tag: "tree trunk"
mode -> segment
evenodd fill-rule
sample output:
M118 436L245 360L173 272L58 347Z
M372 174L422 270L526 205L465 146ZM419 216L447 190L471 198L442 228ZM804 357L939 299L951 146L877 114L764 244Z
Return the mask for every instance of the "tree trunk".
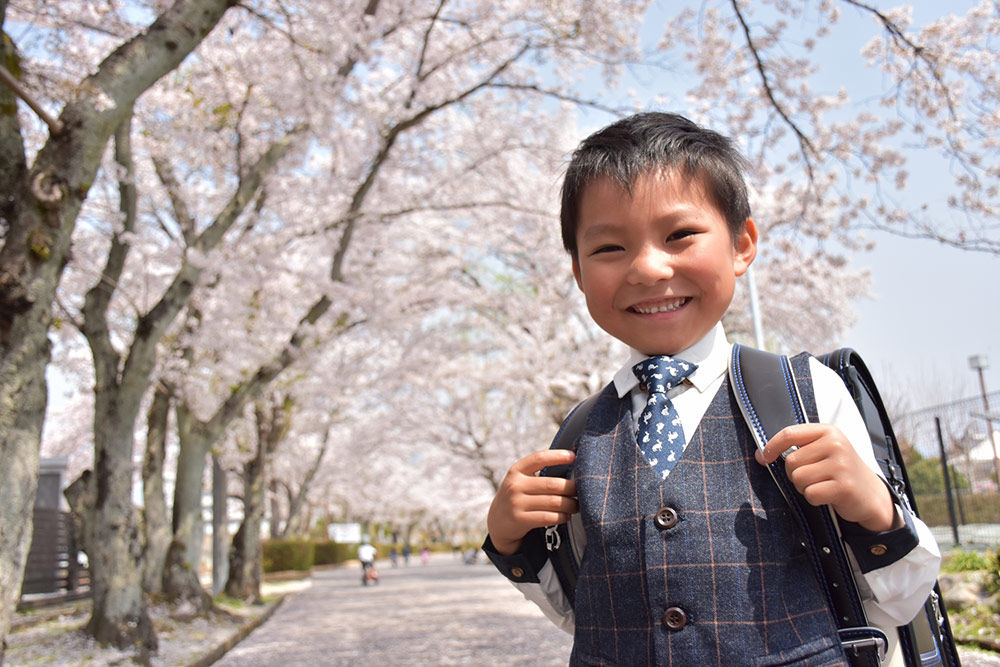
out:
M0 218L4 234L0 238L0 408L0 469L3 475L3 498L0 504L0 665L3 661L7 633L19 599L32 532L32 518L37 486L40 440L47 400L45 373L51 347L47 334L51 319L51 305L62 268L61 259L69 241L58 235L60 220L58 213L42 207L32 191L16 109L19 103L7 86L0 88L0 161ZM5 33L0 42L0 63L16 63L14 46Z
M286 436L290 427L290 417L293 401L279 393L274 393L268 399L258 402L255 412L257 427L257 448L255 456L244 467L244 520L233 542L233 552L230 561L230 578L226 585L226 592L232 596L255 601L260 599L261 555L260 533L266 498L266 469L269 458Z
M142 556L132 507L123 508L116 502L123 494L109 492L123 483L120 469L127 466L110 466L98 460L96 474L88 470L66 489L65 493L75 517L78 542L88 557L91 577L92 614L84 630L101 644L109 644L120 649L137 648L141 656L157 649L157 639L143 599L139 563ZM117 568L118 563L132 563L130 567ZM131 487L131 479L126 482Z
M199 606L198 612L206 613L211 607L211 597L207 595L198 578L204 534L202 516L203 481L207 455L213 441L197 427L197 422L184 406L178 405L176 410L180 448L177 465L177 474L174 495L172 530L173 534L163 578L163 593L169 601L189 601Z
M170 403L168 390L157 387L147 418L148 429L143 468L144 524L145 546L143 564L143 588L147 593L158 594L162 592L163 572L172 535L165 499L163 476L169 408Z
M212 596L202 587L198 575L197 568L193 568L186 560L186 545L173 539L168 550L163 575L163 584L164 594L171 603L177 605L179 614L186 616L205 615L212 610L213 606Z
M270 511L269 534L271 539L280 539L282 535L281 522L281 513L279 497L279 485L277 480L272 479L269 484L269 499Z
M46 407L45 363L49 356L49 344L44 332L49 318L46 313L45 325L36 327L40 334L35 336L33 345L30 335L22 337L23 326L15 328L11 333L19 342L14 350L0 358L0 470L3 476L3 497L0 503L0 666L3 662L6 636L20 595L24 571L32 535L32 520L38 476L40 434ZM30 358L40 359L41 363L31 364Z
M112 414L117 406L109 405L95 410L95 471L92 484L95 488L87 497L89 501L85 507L88 531L84 543L88 557L94 603L88 630L97 641L108 643L123 649L138 645L150 650L156 650L157 642L146 608L143 596L141 567L142 554L136 513L132 503L132 481L133 419L117 420Z
M262 577L262 547L259 533L253 534L254 529L245 518L233 538L229 556L229 571L224 590L227 595L231 597L244 600L251 604L260 604L262 600L260 589Z
M227 475L217 456L212 454L212 489L213 493L212 534L212 592L213 596L222 591L228 576L228 564L227 549L229 545L228 528L228 490Z
M93 437L94 441L94 474L82 482L76 509L84 520L83 546L88 555L94 603L88 629L98 641L112 644L120 648L139 646L141 651L155 650L157 641L146 611L142 583L142 549L136 512L132 502L132 459L134 447L134 427L155 358L154 348L137 335L127 365L131 372L121 372L122 358L111 342L107 320L107 308L129 251L129 244L117 236L112 241L101 279L88 292L84 301L82 330L92 351L95 372ZM124 215L124 230L131 233L136 221L136 194L130 136L130 113L115 131L115 159L121 169L120 189L120 208Z
M265 502L265 487L266 443L258 442L257 455L246 464L244 472L244 519L232 542L229 563L229 577L224 588L228 595L256 604L261 601L260 587L261 583L262 551L260 535Z

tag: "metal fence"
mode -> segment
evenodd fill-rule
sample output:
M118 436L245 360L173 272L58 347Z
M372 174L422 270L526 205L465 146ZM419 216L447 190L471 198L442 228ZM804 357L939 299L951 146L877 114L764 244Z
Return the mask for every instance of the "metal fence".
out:
M36 507L33 514L34 528L23 581L21 595L22 603L28 602L36 595L50 596L54 594L66 597L77 595L89 587L89 573L78 561L79 551L74 539L72 516L67 512L48 508Z
M1000 546L1000 457L997 450L1000 445L1000 420L990 419L1000 405L1000 391L983 396L957 401L912 412L894 420L894 428L907 462L907 470L916 498L918 513L931 528L942 547L958 545L976 547Z

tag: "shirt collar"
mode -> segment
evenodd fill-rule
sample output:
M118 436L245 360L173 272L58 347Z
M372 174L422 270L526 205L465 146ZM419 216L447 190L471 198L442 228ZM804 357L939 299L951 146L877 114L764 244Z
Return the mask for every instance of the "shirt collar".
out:
M700 392L704 392L714 381L727 371L731 345L727 340L724 328L720 322L707 334L693 345L673 356L677 357L698 365L697 370L686 380ZM632 371L634 365L650 357L631 347L627 363L614 375L613 381L619 398L624 397L640 383Z

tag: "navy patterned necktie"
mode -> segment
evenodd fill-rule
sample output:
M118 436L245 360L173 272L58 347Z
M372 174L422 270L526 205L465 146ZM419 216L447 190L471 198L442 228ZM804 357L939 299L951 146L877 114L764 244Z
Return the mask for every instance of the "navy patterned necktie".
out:
M655 356L633 366L633 372L649 393L647 404L639 419L636 434L638 446L647 461L657 473L661 481L666 478L683 453L685 436L677 411L666 394L672 388L681 384L683 380L696 370L697 365L668 356Z

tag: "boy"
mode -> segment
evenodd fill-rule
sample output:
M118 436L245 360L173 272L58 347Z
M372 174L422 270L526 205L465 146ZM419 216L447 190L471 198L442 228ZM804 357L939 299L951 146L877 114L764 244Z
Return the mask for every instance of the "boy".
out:
M585 140L573 155L563 184L561 217L563 242L572 259L572 270L594 322L631 348L631 357L597 399L574 451L555 449L533 453L511 466L490 508L485 550L501 572L559 626L575 635L570 664L663 664L690 665L847 664L834 622L783 498L763 464L785 455L787 475L811 504L831 504L854 555L869 621L887 629L911 620L934 584L940 558L935 540L920 521L901 508L877 470L864 424L839 378L813 358L797 357L795 372L806 380L803 401L820 422L788 427L776 435L758 455L730 390L725 370L731 349L720 322L732 299L736 278L745 272L756 255L757 230L751 218L744 178L745 161L730 140L674 114L644 113L616 122ZM569 521L582 524L585 544L572 608L546 558L542 527ZM536 475L543 467L573 462L572 480ZM657 387L659 377L674 374L674 386Z

